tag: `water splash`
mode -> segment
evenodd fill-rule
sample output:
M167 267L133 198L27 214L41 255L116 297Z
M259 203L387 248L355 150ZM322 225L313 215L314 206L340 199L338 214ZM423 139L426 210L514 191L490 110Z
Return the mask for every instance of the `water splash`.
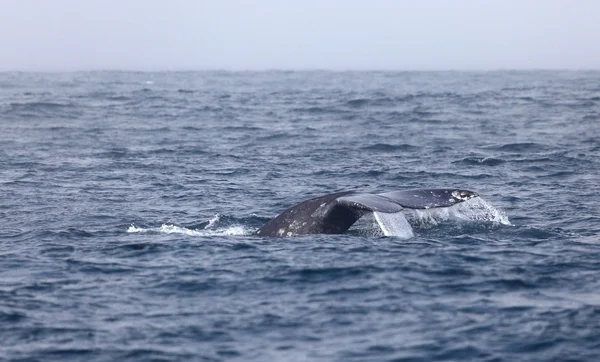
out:
M221 214L216 214L213 218L209 220L208 224L204 227L204 229L209 230L214 228L221 220Z
M163 224L159 227L151 228L145 228L137 227L133 224L127 229L127 233L145 233L168 234L180 234L190 236L238 236L251 235L255 230L241 225L234 225L221 228L209 229L205 228L200 230L183 227L170 224Z
M385 236L393 236L405 239L415 237L412 229L406 218L402 212L393 213L389 213L373 212L373 215L379 226L381 230Z
M450 221L463 221L489 223L497 225L512 225L509 220L506 214L488 203L480 197L477 197L447 208L436 208L424 210L416 209L410 210L406 210L412 224L431 225L436 225L441 222Z

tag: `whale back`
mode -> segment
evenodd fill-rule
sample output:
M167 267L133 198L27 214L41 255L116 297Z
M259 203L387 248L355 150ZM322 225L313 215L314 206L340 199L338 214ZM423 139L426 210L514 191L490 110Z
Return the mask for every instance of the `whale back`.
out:
M281 237L306 234L339 234L345 231L362 216L363 212L362 210L338 203L337 199L342 196L354 193L353 191L336 193L318 197L304 201L286 210L273 219L268 222L256 232L258 236L270 236Z

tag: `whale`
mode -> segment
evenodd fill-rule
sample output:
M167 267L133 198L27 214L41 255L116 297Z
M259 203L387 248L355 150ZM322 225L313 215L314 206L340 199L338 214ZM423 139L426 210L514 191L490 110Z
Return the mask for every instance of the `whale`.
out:
M479 196L476 192L467 190L448 188L438 188L436 189L417 189L396 191L374 194L355 191L343 191L316 197L302 202L285 210L269 221L256 231L256 236L271 237L284 237L313 234L342 234L364 215L371 212L388 213L396 213L406 209L425 209L449 207Z

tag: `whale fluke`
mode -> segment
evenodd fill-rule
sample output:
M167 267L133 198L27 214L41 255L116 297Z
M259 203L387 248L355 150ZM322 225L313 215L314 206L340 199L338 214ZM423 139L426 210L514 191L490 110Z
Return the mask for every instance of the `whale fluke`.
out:
M361 217L367 212L396 213L405 208L414 209L425 209L451 206L478 196L478 194L472 191L455 189L416 189L375 194L361 193L354 191L339 192L318 197L304 201L284 211L261 227L256 234L260 236L280 237L309 234L340 234L345 232Z

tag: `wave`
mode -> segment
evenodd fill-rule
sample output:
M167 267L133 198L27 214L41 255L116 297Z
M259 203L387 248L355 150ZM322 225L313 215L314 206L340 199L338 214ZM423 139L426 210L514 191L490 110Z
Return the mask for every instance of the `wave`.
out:
M185 227L172 224L163 224L159 227L141 227L131 224L127 230L127 233L140 233L163 234L179 234L189 236L244 236L253 235L257 228L250 225L252 223L254 216L248 220L239 221L233 218L220 214L216 214L213 218L196 226Z
M143 233L166 234L180 234L188 236L243 236L252 235L256 229L240 225L230 226L222 228L210 229L193 229L171 224L163 224L159 227L154 227L146 228L138 227L133 224L131 224L126 233Z
M532 142L523 142L521 143L509 143L501 145L496 146L486 147L489 149L507 152L533 152L545 150L548 148L546 145L538 143Z
M497 166L505 163L507 161L499 158L489 157L467 157L460 160L451 162L454 164L463 164L471 166Z
M450 99L455 100L463 97L457 93L445 92L438 93L432 92L418 92L404 95L390 96L380 92L377 92L370 97L355 98L345 101L345 105L352 108L361 108L366 106L381 107L388 107L397 106L401 104L406 103L420 99L426 99L430 98L437 99Z
M36 102L16 102L10 103L10 106L17 109L33 110L40 109L49 109L62 108L75 107L77 106L71 103L49 102L38 101Z
M406 144L397 144L377 143L372 145L367 146L360 148L363 150L370 151L383 152L406 151L415 151L419 149L419 147L414 145Z
M32 102L15 102L8 104L7 109L3 110L5 118L13 116L27 118L41 118L45 119L51 117L57 117L71 119L75 119L83 114L83 109L78 105L74 103L48 102L42 101L36 101Z

